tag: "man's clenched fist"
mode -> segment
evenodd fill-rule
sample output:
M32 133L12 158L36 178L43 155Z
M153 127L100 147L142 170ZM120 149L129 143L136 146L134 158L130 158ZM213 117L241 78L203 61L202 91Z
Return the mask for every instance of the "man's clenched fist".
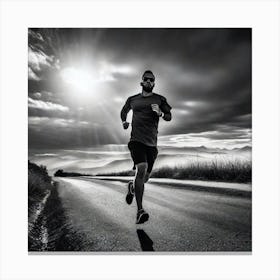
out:
M129 123L125 121L121 124L123 124L123 128L126 129L129 127Z
M159 117L162 116L162 113L160 109L158 104L151 104L151 107L152 109Z

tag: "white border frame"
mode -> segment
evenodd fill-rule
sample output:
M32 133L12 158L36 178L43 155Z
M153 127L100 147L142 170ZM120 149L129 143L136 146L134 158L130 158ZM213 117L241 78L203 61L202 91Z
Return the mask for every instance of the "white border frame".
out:
M280 279L279 226L279 118L279 2L271 0L217 1L208 0L202 1L62 1L0 1L1 5L0 15L1 25L1 101L1 159L0 220L1 224L0 247L0 279L160 279ZM174 255L151 256L105 255L28 255L27 245L27 93L27 27L253 27L253 255ZM145 8L151 12L151 17L143 19L142 12ZM139 270L134 267L140 262L145 269Z

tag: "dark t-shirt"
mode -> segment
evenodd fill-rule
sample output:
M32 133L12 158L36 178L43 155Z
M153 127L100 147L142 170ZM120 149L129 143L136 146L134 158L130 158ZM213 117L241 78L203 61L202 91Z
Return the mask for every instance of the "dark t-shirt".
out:
M158 94L154 93L150 96L143 96L140 92L139 94L129 97L121 111L121 118L124 122L126 120L127 114L132 108L133 112L132 123L132 128L130 141L137 141L142 143L148 146L157 146L157 142L158 126L159 118L156 113L157 112L152 111L151 104L158 104L161 110L165 114L170 113L171 107L167 102L166 98Z

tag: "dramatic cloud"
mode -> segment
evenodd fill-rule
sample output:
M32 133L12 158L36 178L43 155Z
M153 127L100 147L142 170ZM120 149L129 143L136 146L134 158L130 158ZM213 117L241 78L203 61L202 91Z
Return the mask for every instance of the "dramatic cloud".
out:
M44 40L42 36L39 32L35 32L30 29L29 29L28 33L30 38L39 40L39 41L43 42Z
M28 79L30 80L39 81L40 79L33 71L31 67L28 67Z
M151 69L156 75L155 92L164 95L172 107L173 120L169 123L161 120L159 130L159 142L183 146L198 145L228 147L250 145L252 120L251 79L251 28L209 28L187 29L181 28L149 29L133 28L121 29L117 28L111 29L58 29L41 28L37 29L29 29L29 84L29 117L40 118L73 120L73 126L67 121L60 123L66 130L58 131L54 128L59 124L49 120L42 137L42 122L32 125L29 129L29 144L47 148L51 145L60 148L70 146L93 146L97 144L125 144L129 138L129 131L122 130L119 114L124 102L128 97L142 91L139 84L144 70ZM131 122L131 112L127 118ZM82 121L86 124L83 129Z
M45 54L42 50L34 50L30 47L29 46L28 53L28 79L38 81L42 79L41 76L44 78L44 71L54 68L55 69L59 69L59 60L54 57L53 55L49 56Z
M42 51L38 52L33 51L31 48L29 48L28 53L28 59L29 65L32 69L37 71L41 71L43 67L51 67L50 61L51 63L51 58L50 58L45 54Z
M159 137L159 144L162 145L181 147L187 146L192 147L205 146L209 147L232 148L247 146L251 145L251 129L236 129L227 127L226 129L221 128L220 130L202 132L198 133L180 134L164 136Z
M73 119L42 117L29 117L28 120L29 131L28 135L29 141L29 147L33 149L42 148L42 146L50 148L78 148L91 147L93 142L97 145L111 144L112 143L120 144L125 141L125 137L117 138L114 130L112 130L110 126L102 125L97 122L78 121Z
M28 98L28 106L29 108L38 109L49 111L60 111L65 112L69 111L69 108L65 106L62 105L49 102L45 102L40 100L33 100L32 98Z
M29 117L28 120L30 126L37 125L43 126L44 127L49 126L55 128L62 127L66 128L65 127L69 128L70 127L75 127L77 128L82 126L95 125L99 125L97 124L90 124L89 122L83 121L79 121L72 119L55 118L43 117Z
M40 92L34 92L36 93L31 93L31 94L34 98L39 99L43 96L42 95Z

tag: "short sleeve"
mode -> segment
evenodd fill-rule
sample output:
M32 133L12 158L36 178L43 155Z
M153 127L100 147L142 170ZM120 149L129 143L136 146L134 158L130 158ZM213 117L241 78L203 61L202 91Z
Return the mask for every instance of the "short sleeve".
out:
M170 112L172 108L168 103L165 97L161 96L161 103L160 107L162 111L162 112L166 114L166 113L170 113Z

